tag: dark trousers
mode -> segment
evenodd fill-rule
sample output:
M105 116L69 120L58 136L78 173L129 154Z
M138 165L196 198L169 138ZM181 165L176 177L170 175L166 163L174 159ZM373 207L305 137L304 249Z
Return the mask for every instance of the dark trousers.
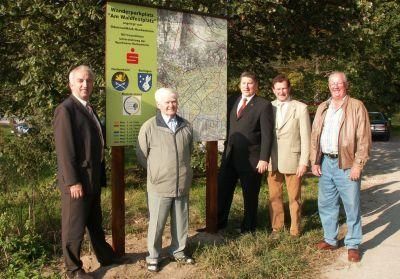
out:
M80 252L85 230L85 226L89 234L93 249L98 261L101 265L105 265L111 263L114 256L114 252L112 248L105 240L105 234L102 227L102 217L100 193L91 195L87 195L79 199L72 199L69 193L61 193L62 207L62 247L67 273L72 274L72 272L82 268L82 262L80 259Z
M249 170L248 168L244 171L234 163L236 160L223 160L218 177L218 230L226 227L228 222L228 218L233 198L234 192L238 179L240 180L243 194L244 206L244 215L241 227L241 232L255 231L257 224L258 200L260 189L262 175L261 175L255 170Z

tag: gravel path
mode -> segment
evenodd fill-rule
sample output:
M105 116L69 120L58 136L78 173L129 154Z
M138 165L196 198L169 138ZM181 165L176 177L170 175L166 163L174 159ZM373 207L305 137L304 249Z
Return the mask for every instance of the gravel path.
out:
M396 138L388 142L374 141L372 154L371 158L366 167L362 182L361 203L363 231L363 241L360 248L362 255L362 259L360 263L349 263L347 260L347 250L343 247L336 262L322 270L322 278L327 278L331 279L342 278L383 279L400 278L400 270L398 266L400 262L400 139Z

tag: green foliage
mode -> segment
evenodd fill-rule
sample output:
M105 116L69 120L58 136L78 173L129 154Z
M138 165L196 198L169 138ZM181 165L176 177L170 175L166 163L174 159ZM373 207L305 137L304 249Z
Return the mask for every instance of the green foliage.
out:
M0 164L0 190L5 191L18 185L21 185L29 183L35 184L40 178L51 176L55 173L55 168L53 158L52 146L44 137L37 137L37 133L30 133L23 137L11 136L4 138L3 144L0 147L0 160L8 163Z
M44 266L48 259L46 252L46 244L40 236L34 230L29 220L25 222L24 230L17 233L13 232L9 232L4 228L9 228L13 223L13 216L4 211L0 216L0 242L1 251L0 254L0 268L2 271L0 275L5 277L3 278L41 278L41 273Z
M49 260L54 256L58 257L60 253L59 243L60 241L60 221L59 198L59 191L52 186L51 179L42 180L37 186L22 186L0 191L0 248L0 278L42 278L43 267L48 268Z
M368 107L372 110L384 110L390 114L394 112L398 111L400 99L400 64L397 62L400 58L400 24L400 3L397 1L386 1L375 0L371 1L363 1L361 7L363 19L360 27L361 39L358 45L358 53L354 60L352 67L352 72L357 83L357 89L365 99Z
M228 20L228 92L237 92L238 75L245 69L252 70L259 75L261 88L260 94L271 99L270 80L278 73L287 73L293 80L295 97L305 101L322 101L328 96L326 83L327 74L334 69L347 71L351 84L351 94L364 100L369 107L395 112L400 102L399 89L400 66L398 65L400 49L399 40L400 5L395 1L312 1L308 0L294 1L213 1L209 0L193 1L146 0L147 1L127 1L134 4L145 4L225 16ZM6 0L0 4L0 95L0 113L26 120L37 129L35 137L11 140L2 145L0 154L6 154L12 163L7 170L0 166L2 175L10 169L16 169L19 176L29 178L31 172L38 173L44 168L53 169L55 165L52 135L52 120L54 108L69 94L67 87L67 73L73 67L80 64L89 64L97 74L96 85L100 87L104 86L104 12L97 0L59 1L38 0L34 1ZM92 101L100 114L104 117L105 99L103 91L96 88ZM201 163L195 159L196 167L202 168Z
M204 176L206 173L206 153L205 146L203 145L195 145L191 160L191 164L194 174L194 176Z
M104 52L103 44L104 40L103 15L101 7L94 5L97 1L70 1L59 4L55 1L37 1L29 2L21 0L7 0L0 3L0 31L2 43L0 48L2 52L1 59L2 68L0 78L1 109L0 113L26 120L31 125L36 129L37 133L31 137L15 138L5 142L1 147L0 154L6 157L7 165L0 165L1 182L11 184L4 175L9 174L13 170L19 178L26 180L36 178L43 169L50 169L54 171L55 161L52 132L52 119L55 106L61 102L69 93L67 89L67 72L74 66L81 64L88 64L98 73L102 73ZM94 102L97 106L101 100L99 94L95 94ZM98 75L96 80L98 85L104 84L102 76ZM103 115L104 109L104 104L99 110Z

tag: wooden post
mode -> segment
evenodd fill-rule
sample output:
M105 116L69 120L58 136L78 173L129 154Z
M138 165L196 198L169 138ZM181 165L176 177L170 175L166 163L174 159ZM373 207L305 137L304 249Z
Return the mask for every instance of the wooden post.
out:
M211 233L217 233L217 183L218 161L218 145L217 141L209 141L206 145L206 151L207 149L206 158L206 211L206 232Z
M113 146L111 153L112 158L111 167L112 196L112 246L117 256L123 256L125 253L125 191L124 168L124 146Z

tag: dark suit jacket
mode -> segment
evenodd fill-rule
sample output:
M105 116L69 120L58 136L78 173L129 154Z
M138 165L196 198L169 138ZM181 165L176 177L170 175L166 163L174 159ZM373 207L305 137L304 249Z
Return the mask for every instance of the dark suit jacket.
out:
M58 179L58 184L62 191L69 192L69 186L73 185L79 182L82 183L83 189L85 194L92 194L100 192L100 187L106 185L105 172L105 166L101 159L102 149L102 145L100 136L104 138L104 128L102 128L102 133L100 134L95 121L84 106L72 95L56 108L54 119L54 132L58 169L57 173Z
M225 160L234 159L234 164L243 171L254 171L259 160L269 161L273 136L274 121L271 103L263 98L258 96L254 96L242 112L240 118L237 118L237 108L241 99L241 95L228 98L228 127L227 132L228 134L225 152ZM229 158L234 152L234 158Z

